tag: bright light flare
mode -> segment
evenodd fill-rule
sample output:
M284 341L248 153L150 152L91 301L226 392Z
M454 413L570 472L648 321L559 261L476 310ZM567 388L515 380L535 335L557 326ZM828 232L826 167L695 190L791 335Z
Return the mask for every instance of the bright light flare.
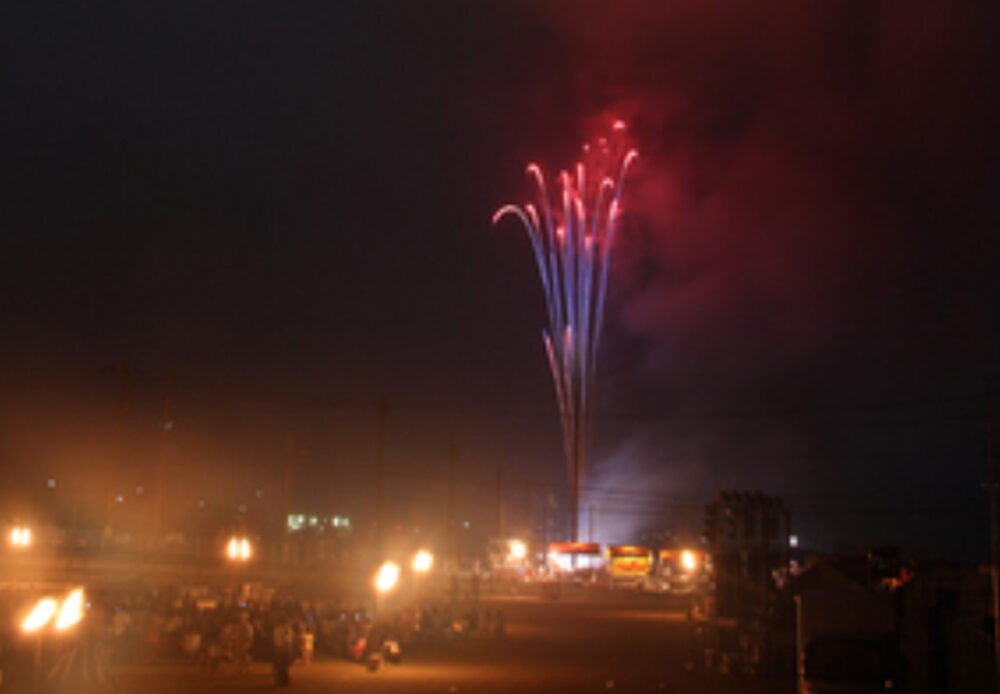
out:
M381 565L376 575L374 584L376 591L382 594L388 593L394 589L398 583L400 572L400 568L395 562L387 561Z
M415 573L426 573L430 571L433 565L434 557L432 553L425 549L420 549L414 556L412 563L412 568Z
M77 588L71 592L63 602L59 609L55 624L55 628L60 631L64 631L71 628L77 624L82 620L84 612L84 592L82 588Z
M25 548L31 545L32 539L32 532L30 528L23 526L16 526L11 531L9 538L10 544L15 547L21 548Z
M34 607L21 624L22 631L26 633L34 633L41 629L48 624L56 613L58 606L57 600L50 598L42 598Z
M247 537L238 537L234 536L229 539L226 549L227 558L233 561L247 561L252 557L253 551L252 545Z
M698 567L698 559L694 552L690 550L682 550L680 557L680 562L682 567L685 571L692 572Z
M549 563L555 571L571 571L573 567L572 557L568 555L553 551L548 554Z
M527 555L527 547L526 543L520 540L511 540L508 544L510 557L515 560L522 561Z

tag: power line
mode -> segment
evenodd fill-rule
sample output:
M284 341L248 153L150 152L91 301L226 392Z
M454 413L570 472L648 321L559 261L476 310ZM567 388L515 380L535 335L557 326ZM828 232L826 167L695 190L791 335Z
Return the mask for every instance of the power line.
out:
M626 422L778 420L838 417L869 414L890 413L923 408L985 403L988 396L986 391L971 392L890 400L866 400L853 402L823 403L811 406L767 408L643 411L621 412L597 411L594 415L595 421ZM334 402L327 401L319 403L302 399L245 397L208 391L177 378L175 389L196 400L233 404L284 414L296 412L364 414L378 405L376 401L365 399L347 399ZM434 415L458 418L558 421L559 415L554 406L543 410L519 410L479 406L442 404L427 401L423 402L397 403L394 399L393 410L398 414ZM981 411L965 413L942 413L900 423L922 423L928 421L965 421L983 417ZM0 381L0 388L32 386L27 381ZM156 382L151 379L142 379L148 385Z

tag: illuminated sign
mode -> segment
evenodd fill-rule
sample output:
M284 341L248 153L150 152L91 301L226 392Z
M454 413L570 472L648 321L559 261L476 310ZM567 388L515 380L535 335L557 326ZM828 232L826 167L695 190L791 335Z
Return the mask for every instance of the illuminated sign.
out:
M553 554L590 555L599 556L601 553L599 543L569 542L553 542L549 544L549 552Z

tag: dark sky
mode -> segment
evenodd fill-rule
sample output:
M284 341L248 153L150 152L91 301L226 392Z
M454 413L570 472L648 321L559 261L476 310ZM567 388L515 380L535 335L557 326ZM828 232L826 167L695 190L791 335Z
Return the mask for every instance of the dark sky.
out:
M0 11L0 144L3 151L0 261L0 461L9 499L57 474L79 487L89 472L127 488L151 482L164 375L175 375L171 467L178 508L195 496L189 480L222 505L276 493L286 432L295 431L310 455L298 464L296 503L362 512L369 506L376 400L388 399L387 457L401 521L439 508L450 443L460 446L464 512L486 524L497 465L513 480L563 483L557 419L539 336L545 315L527 244L513 225L491 230L489 216L498 205L531 193L521 171L530 158L554 168L571 162L579 144L622 116L643 156L628 192L602 357L591 485L610 539L624 539L672 499L699 506L715 488L758 488L786 495L804 541L831 546L895 541L917 551L977 558L986 552L984 395L998 378L997 167L997 10L991 3L708 2L367 2L7 4Z

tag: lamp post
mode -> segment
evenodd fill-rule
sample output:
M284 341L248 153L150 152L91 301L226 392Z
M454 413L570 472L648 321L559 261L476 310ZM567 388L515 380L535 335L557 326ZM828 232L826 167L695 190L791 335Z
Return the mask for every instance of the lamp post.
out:
M226 556L228 560L238 563L244 563L250 560L253 555L253 547L248 537L244 536L233 536L229 538L226 547Z
M527 546L524 541L515 539L508 542L509 557L517 563L523 562L527 555Z
M77 588L69 593L61 604L52 597L41 598L21 622L21 632L34 638L33 676L33 689L36 693L40 691L41 667L45 628L54 621L54 629L58 632L66 632L81 622L84 615L84 593L82 588Z
M48 624L56 613L59 604L52 598L44 598L38 602L24 620L21 626L22 632L34 636L33 665L32 681L33 685L32 691L37 693L40 688L40 677L41 669L43 628Z
M29 526L21 524L16 524L11 530L8 536L8 543L15 552L21 553L26 552L33 542L33 535L32 530ZM18 586L18 571L21 567L16 562L11 577L11 583L15 590Z
M379 568L375 576L374 585L376 596L376 608L375 610L376 620L380 617L384 607L385 596L394 591L398 584L400 573L400 567L394 562L390 561L386 561Z
M230 537L226 544L225 553L227 559L234 567L234 579L238 584L237 588L242 596L244 590L245 574L244 569L253 556L254 552L254 547L250 540L247 536L234 536Z
M427 574L432 569L434 561L434 555L429 551L425 549L421 549L414 555L411 566L412 570L417 574Z
M30 527L22 525L17 525L12 528L9 537L9 544L16 549L21 550L25 549L31 546L33 539L32 531Z
M433 567L434 561L434 556L428 549L420 549L414 554L411 564L411 568L414 576L412 592L415 599L420 597L420 590L424 582L424 578L429 574Z

